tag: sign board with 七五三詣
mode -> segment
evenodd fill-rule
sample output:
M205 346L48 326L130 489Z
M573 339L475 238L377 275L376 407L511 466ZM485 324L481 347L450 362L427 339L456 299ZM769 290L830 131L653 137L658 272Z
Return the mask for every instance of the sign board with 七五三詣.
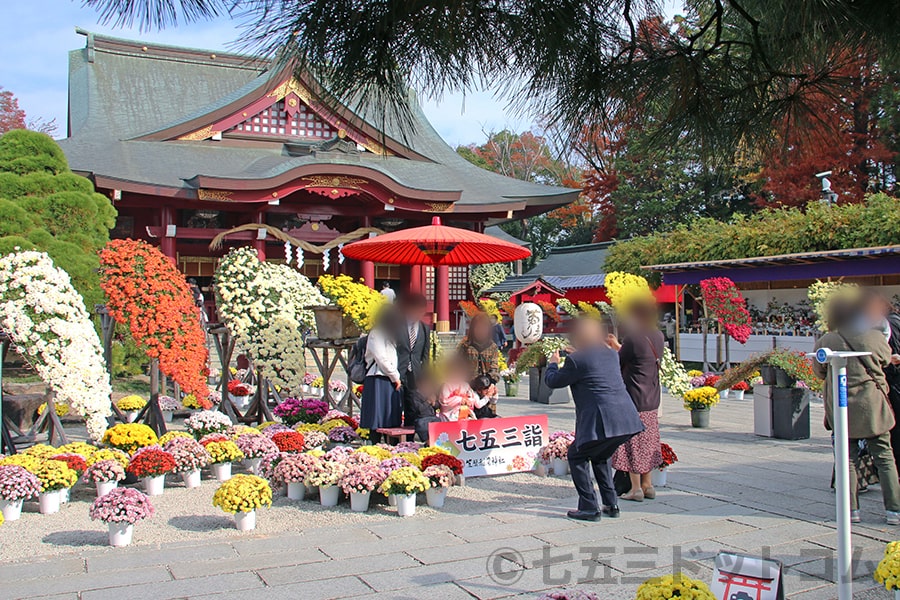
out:
M472 477L531 471L537 466L539 450L549 442L547 414L517 417L429 423L429 444L443 448L463 462L463 474L467 477Z

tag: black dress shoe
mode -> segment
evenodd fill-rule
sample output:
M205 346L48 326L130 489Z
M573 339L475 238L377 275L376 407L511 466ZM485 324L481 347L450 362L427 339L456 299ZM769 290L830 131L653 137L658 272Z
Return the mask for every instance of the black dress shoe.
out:
M604 515L610 518L618 518L620 515L620 511L618 506L611 506L607 507L603 507L602 511L603 515Z
M600 521L601 517L599 512L582 511L578 510L567 511L568 518L576 520L589 521L594 521L592 522Z

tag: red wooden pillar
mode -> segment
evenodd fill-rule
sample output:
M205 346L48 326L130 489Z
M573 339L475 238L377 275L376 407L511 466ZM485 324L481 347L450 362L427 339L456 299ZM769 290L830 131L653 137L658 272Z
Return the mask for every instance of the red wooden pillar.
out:
M259 261L266 261L266 239L264 236L261 240L259 236L268 233L264 230L257 230L257 234L253 242L254 249L256 250ZM257 211L255 219L255 223L260 224L265 224L265 213L262 211Z
M423 293L423 287L422 283L423 275L423 269L421 265L412 265L409 269L409 275L408 292L414 294L419 294Z
M449 277L449 266L439 266L435 268L435 309L437 316L436 331L441 332L448 332L450 328Z
M176 238L175 236L177 229L174 223L174 212L172 208L168 206L163 206L160 210L160 222L163 231L163 235L160 241L160 249L163 254L176 261Z
M375 289L375 264L371 261L361 261L360 270L360 275L364 283L370 288ZM372 222L371 217L365 216L362 221L362 227L372 227Z

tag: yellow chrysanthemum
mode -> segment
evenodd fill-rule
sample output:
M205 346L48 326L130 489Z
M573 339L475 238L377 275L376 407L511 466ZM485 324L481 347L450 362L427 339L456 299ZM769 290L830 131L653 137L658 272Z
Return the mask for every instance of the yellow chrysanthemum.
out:
M193 439L193 436L183 431L171 430L161 436L158 441L159 445L163 446L172 440L179 437L184 437Z
M130 461L129 456L124 452L120 450L111 448L104 448L96 451L86 460L88 467L103 460L116 460L123 468L127 468Z

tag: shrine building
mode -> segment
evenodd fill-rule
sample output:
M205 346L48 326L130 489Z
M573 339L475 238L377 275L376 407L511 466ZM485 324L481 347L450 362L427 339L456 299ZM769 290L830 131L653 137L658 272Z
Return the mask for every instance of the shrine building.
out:
M310 76L249 56L121 40L80 30L87 44L69 54L68 138L59 141L73 171L92 179L98 192L109 195L119 214L112 238L144 239L160 247L188 277L196 278L213 309L210 288L217 261L231 247L252 244L262 259L288 262L313 279L325 273L353 275L378 288L387 280L396 291L423 291L433 304L435 297L450 300L434 304L439 330L447 330L455 304L469 296L466 267L404 267L343 259L341 245L375 233L429 224L436 213L447 224L482 232L489 225L540 214L574 201L580 191L525 182L486 171L466 161L444 142L429 123L412 93L408 102L413 126L401 127L402 120L370 102L340 103Z

